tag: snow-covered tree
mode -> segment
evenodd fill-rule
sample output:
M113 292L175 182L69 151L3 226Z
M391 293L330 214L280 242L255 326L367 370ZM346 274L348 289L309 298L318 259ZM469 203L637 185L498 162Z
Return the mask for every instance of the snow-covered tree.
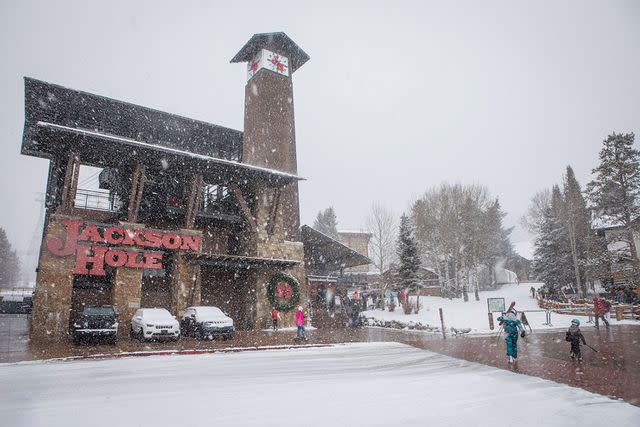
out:
M335 239L339 239L337 228L337 219L335 211L333 207L329 207L323 211L319 211L314 222L314 226L313 228Z
M602 149L599 154L600 164L592 172L596 177L587 185L588 195L596 215L614 224L622 226L625 232L620 238L628 244L632 270L627 279L633 284L638 283L638 254L633 235L633 223L640 215L640 206L638 197L640 193L640 152L633 147L635 137L633 133L625 134L619 134L613 133L604 140Z
M417 242L414 233L414 227L407 215L403 214L400 221L399 234L397 244L397 253L399 260L399 281L397 285L399 289L407 289L412 293L416 293L417 297L416 314L419 309L419 291L422 285L418 275L419 269L421 264ZM407 297L407 305L409 306L409 300ZM404 311L408 314L411 312Z
M559 187L554 185L550 205L545 209L539 233L536 239L532 271L535 278L545 283L548 287L557 289L573 281L573 265L570 246L567 231L562 220L563 199Z
M375 266L379 270L382 275L395 258L394 244L396 239L397 229L396 221L390 209L379 203L373 203L368 217L366 222L368 231L371 235L369 246L369 250ZM387 290L388 285L385 280L382 285L382 294L385 295ZM384 299L379 300L384 302ZM381 307L384 308L384 303Z
M20 263L16 251L12 249L12 247L3 228L0 228L0 287L11 287L16 285L19 279L20 271Z

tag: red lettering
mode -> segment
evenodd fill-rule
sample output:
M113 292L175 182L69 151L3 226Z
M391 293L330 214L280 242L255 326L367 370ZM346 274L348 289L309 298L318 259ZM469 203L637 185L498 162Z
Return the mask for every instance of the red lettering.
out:
M144 268L145 264L144 260L142 260L138 261L138 256L142 254L139 252L129 251L131 252L127 252L127 260L126 267L135 268Z
M76 250L77 241L78 241L79 228L83 222L80 220L63 220L59 222L66 227L66 238L64 242L61 238L54 236L48 238L46 244L50 252L57 256L67 256L73 254Z
M98 243L104 242L103 238L100 234L95 225L90 224L87 225L78 238L79 241L90 241Z
M181 237L173 233L166 233L162 238L162 244L165 248L170 249L177 249L179 248L181 244Z
M201 236L191 235L183 235L182 238L182 243L179 249L186 250L199 251L201 240Z
M143 242L145 246L154 248L158 248L161 246L162 242L162 237L161 233L148 231L144 235L145 240Z
M161 263L163 254L155 252L148 252L143 254L144 260L145 258L145 263L144 268L149 269L161 269L162 265Z
M124 234L124 238L122 243L125 245L130 245L143 246L143 241L139 238L142 233L142 231L141 230L129 229L125 229Z
M101 276L105 275L104 264L104 256L108 249L106 246L92 246L78 245L76 253L76 263L72 273L75 274L82 274L97 275ZM87 269L87 264L89 263L93 264L91 269Z
M104 260L107 265L113 267L119 267L123 266L127 263L128 259L127 252L120 250L110 250L104 255Z
M110 244L118 244L122 242L124 238L123 233L124 235L123 229L116 227L109 227L105 229L104 236L105 241Z

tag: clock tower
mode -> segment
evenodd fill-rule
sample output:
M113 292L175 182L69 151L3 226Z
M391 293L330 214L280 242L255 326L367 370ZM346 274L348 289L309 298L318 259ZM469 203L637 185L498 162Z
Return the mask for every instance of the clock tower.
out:
M292 74L308 60L309 56L283 32L255 34L234 57L230 62L247 62L247 81L245 89L245 100L242 162L296 175L297 169ZM283 189L279 197L282 208L284 240L297 240L297 235L300 224L299 213L298 185L296 181Z

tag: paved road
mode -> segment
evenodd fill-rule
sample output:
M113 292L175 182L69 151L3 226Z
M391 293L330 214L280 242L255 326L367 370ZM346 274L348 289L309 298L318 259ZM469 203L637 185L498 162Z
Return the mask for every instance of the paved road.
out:
M516 366L509 365L506 360L504 339L494 336L449 338L442 340L439 336L425 333L372 328L353 330L317 330L309 332L310 343L319 344L358 342L395 341L466 360L560 382L612 397L621 398L640 407L640 326L616 326L608 330L587 328L583 331L588 343L598 349L598 354L583 346L584 361L580 363L573 362L568 358L569 346L564 340L564 331L533 332L519 342L520 357ZM142 343L128 339L120 340L116 346L102 345L74 346L69 343L43 346L31 345L28 340L29 315L0 315L0 362L10 362L58 357L81 356L96 354L113 354L136 351L175 350L196 349L200 350L241 347L293 344L294 331L254 331L238 332L232 341L199 341L189 338L183 338L177 343Z
M565 331L554 331L536 332L519 341L519 357L516 366L508 364L503 336L499 338L495 336L452 338L444 340L422 339L414 335L405 337L401 342L440 353L463 359L571 385L609 396L623 399L640 407L640 326L616 326L608 330L603 328L599 330L590 328L583 331L588 344L598 349L598 354L583 346L582 350L584 359L580 364L569 359L569 344L564 339Z

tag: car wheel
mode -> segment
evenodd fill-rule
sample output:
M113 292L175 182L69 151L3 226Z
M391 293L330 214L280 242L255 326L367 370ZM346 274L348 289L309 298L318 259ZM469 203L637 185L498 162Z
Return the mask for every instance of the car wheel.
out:
M78 336L74 335L73 336L73 343L74 345L78 345L80 344L80 340Z
M135 331L134 333L133 327L131 327L129 333L129 337L132 339L136 338Z
M204 340L206 337L203 330L200 328L198 328L196 333L194 333L194 336L199 340Z
M138 339L140 342L144 342L145 340L144 334L144 330L141 326L139 333L138 334Z

